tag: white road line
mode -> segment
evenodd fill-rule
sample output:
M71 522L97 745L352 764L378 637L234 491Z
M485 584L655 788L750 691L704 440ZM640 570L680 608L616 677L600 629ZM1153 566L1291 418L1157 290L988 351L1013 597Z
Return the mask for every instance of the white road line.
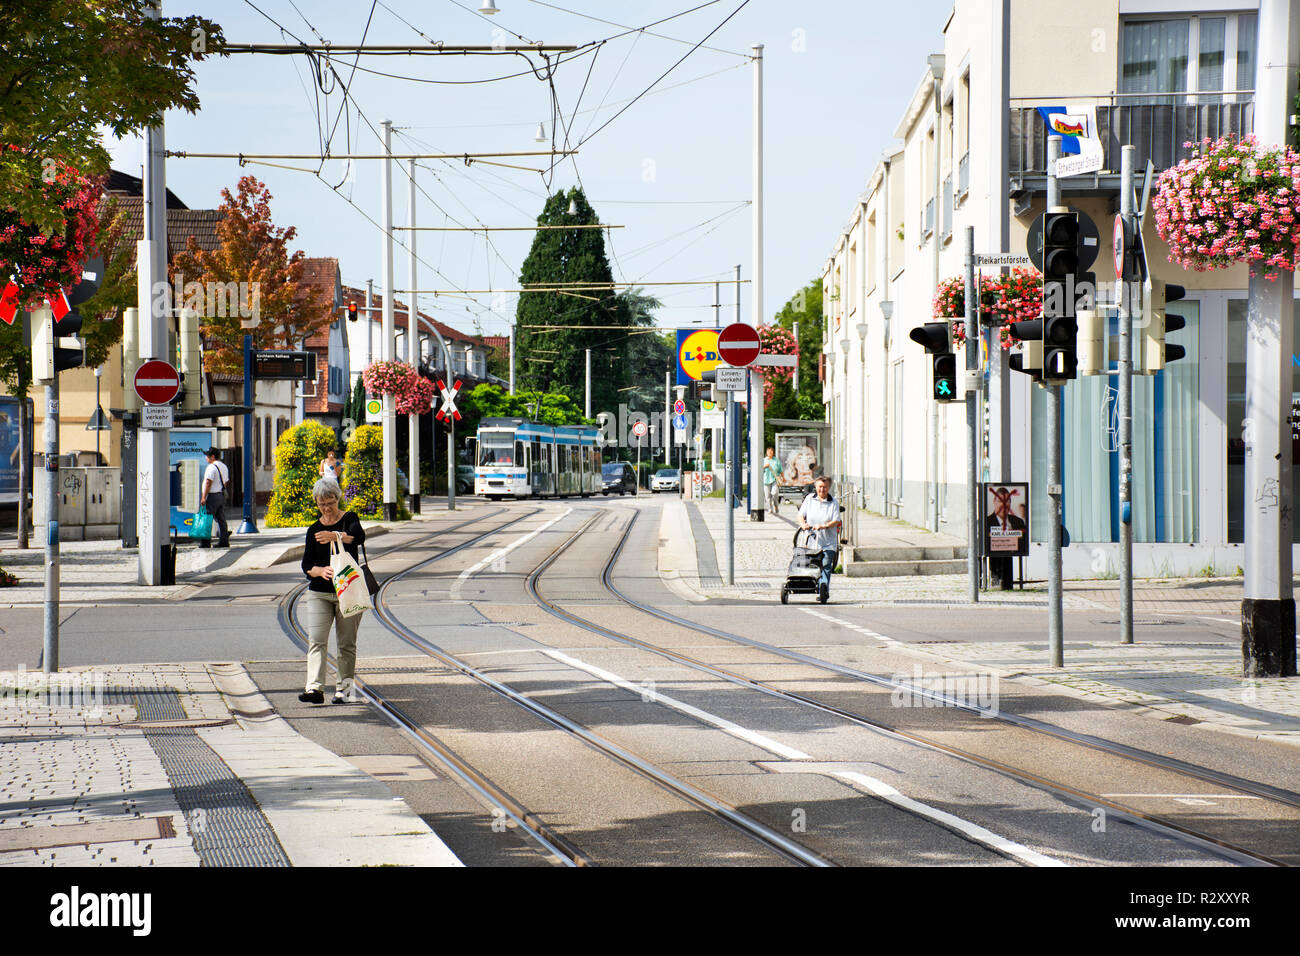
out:
M513 550L530 540L569 514L574 510L570 507L535 530L526 534L504 547L492 552L485 558L461 573L451 587L449 597L453 600L458 600L460 596L460 590L464 582L474 574L503 557Z
M1188 799L1222 799L1259 800L1263 798L1257 796L1236 794L1172 794L1150 793L1108 793L1100 795L1109 798L1114 797L1147 798Z
M804 612L825 621L836 624L866 636L879 640L888 644L903 646L904 642L888 637L866 627L849 622L809 608L803 608Z
M864 788L879 797L902 808L950 826L974 840L997 850L1015 857L1030 865L1042 867L1063 867L1068 865L1063 861L1041 854L978 825L905 796L884 782L857 771L836 772L834 776Z
M546 649L543 653L560 662L591 674L605 681L656 703L661 703L686 715L716 727L729 734L790 760L811 760L810 755L782 744L757 732L743 727L666 695L635 684L611 672L572 657L556 650Z

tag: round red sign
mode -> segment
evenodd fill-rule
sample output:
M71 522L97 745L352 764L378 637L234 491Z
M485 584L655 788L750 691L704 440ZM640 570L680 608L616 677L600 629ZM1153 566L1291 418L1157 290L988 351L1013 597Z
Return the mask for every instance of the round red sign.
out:
M760 352L760 343L757 331L750 325L743 323L733 323L722 330L718 336L718 351L722 360L729 365L736 367L745 367L750 365L757 359Z
M175 398L180 389L180 379L176 369L167 362L159 360L151 360L142 364L136 372L134 378L134 386L136 393L145 404L168 404Z

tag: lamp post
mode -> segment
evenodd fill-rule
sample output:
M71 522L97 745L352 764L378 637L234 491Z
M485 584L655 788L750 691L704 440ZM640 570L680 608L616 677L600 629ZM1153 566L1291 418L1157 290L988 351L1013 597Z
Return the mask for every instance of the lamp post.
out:
M867 436L868 430L866 426L868 406L866 359L865 344L869 326L864 322L859 322L856 327L860 343L860 373L861 409L863 426L860 432L861 442L861 484L859 498L860 505L865 508L867 504L866 492L867 476L868 448Z

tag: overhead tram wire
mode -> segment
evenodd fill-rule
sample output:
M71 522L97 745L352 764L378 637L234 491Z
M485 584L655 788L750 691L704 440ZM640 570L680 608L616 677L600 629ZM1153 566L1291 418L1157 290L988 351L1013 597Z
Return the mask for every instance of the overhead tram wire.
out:
M643 33L648 36L682 44L689 45L691 41L652 32L648 28L682 17L720 2L722 0L711 0L675 14L660 19L640 27L632 27L622 24L539 0L528 0L532 3L586 19L617 27L626 32L608 38L615 39L633 32ZM718 47L702 46L703 49L749 59L749 54L728 50Z

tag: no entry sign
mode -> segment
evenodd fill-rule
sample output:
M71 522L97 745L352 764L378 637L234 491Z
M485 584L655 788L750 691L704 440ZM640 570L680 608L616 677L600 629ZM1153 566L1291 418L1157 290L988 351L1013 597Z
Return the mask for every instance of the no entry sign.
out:
M718 352L723 362L734 367L745 367L750 365L757 359L760 352L760 344L757 332L753 327L744 323L733 323L722 330L718 337Z
M180 389L180 378L175 368L167 362L159 360L150 360L141 365L134 376L134 388L141 401L147 404L168 404L175 398Z

